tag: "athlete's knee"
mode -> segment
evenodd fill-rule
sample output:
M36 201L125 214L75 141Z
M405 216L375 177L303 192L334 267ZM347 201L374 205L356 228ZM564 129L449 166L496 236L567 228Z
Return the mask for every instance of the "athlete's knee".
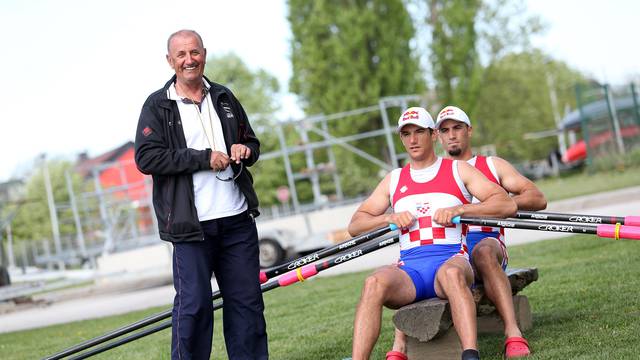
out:
M493 246L486 244L482 244L475 247L473 253L473 262L476 267L483 268L489 266L495 265L499 265L498 261L500 254L497 248Z
M384 299L389 286L387 282L378 274L372 274L365 279L363 288L362 292L362 296L363 300L374 300L381 301Z
M458 266L448 266L443 269L445 281L445 288L449 286L446 285L452 285L458 287L462 286L467 287L465 270Z

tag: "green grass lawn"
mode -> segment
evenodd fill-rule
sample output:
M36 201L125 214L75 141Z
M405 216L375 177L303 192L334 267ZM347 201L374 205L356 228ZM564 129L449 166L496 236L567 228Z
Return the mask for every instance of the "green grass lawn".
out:
M530 301L534 315L534 328L526 333L534 352L533 359L637 359L640 347L637 337L640 332L640 268L637 257L640 252L640 243L632 241L617 241L582 235L558 240L553 240L511 247L512 267L538 266L540 279L524 290ZM317 279L268 292L265 297L271 359L341 359L350 353L354 310L366 272ZM33 359L42 357L165 309L156 308L125 315L0 335L0 358L5 359ZM170 331L164 331L94 357L100 359L168 359L170 350ZM385 310L383 317L383 329L372 359L381 359L391 346L393 333L391 311ZM479 339L481 353L484 359L502 359L502 335L486 335ZM213 359L226 359L221 331L221 313L216 311Z
M595 172L590 174L585 172L557 178L549 178L536 181L536 184L545 195L548 201L560 200L594 193L609 191L626 187L636 186L640 186L640 167L628 167L624 171L616 170L612 170L605 172Z

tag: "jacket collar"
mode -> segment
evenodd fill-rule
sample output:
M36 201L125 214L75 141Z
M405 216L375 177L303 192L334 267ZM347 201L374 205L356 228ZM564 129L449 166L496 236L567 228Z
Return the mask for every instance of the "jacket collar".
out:
M176 80L176 75L173 75L169 81L167 81L162 89L162 93L160 95L160 106L168 109L172 109L172 102L167 96L167 92L169 88ZM215 105L220 94L224 92L224 88L216 83L212 82L205 76L203 76L205 81L209 84L209 93L212 101Z

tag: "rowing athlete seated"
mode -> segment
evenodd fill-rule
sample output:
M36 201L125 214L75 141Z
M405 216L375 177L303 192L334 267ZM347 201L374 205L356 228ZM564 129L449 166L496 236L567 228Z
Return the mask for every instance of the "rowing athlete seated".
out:
M462 359L479 359L477 340L475 304L470 289L474 277L465 242L466 226L452 223L453 217L462 215L496 217L507 217L516 214L516 204L500 186L490 181L477 170L466 162L440 158L435 155L434 144L436 139L434 121L424 108L413 107L404 111L398 121L397 130L411 161L405 167L393 170L378 185L370 197L365 200L354 214L348 228L349 233L353 236L393 223L400 228L400 260L398 265L386 266L377 270L366 279L356 311L352 350L352 359L357 360L368 359L379 335L382 310L382 306L395 309L420 300L437 297L449 300L454 325L463 349ZM471 204L472 197L479 199L479 203ZM386 213L391 206L393 213Z
M505 271L509 260L503 228L499 228L470 225L466 239L471 262L475 273L476 280L483 283L486 295L496 307L503 321L505 338L504 347L504 357L508 359L524 357L530 354L529 344L523 336L517 324L510 284ZM437 117L436 127L440 143L451 159L465 161L479 170L486 178L502 187L510 193L519 210L539 211L546 208L546 200L544 195L535 184L521 174L505 160L495 156L474 155L471 146L472 128L470 119L462 109L454 106L447 106L440 111ZM393 348L386 356L387 360L406 360L406 343L405 336L400 330L396 330ZM476 198L472 203L479 202Z

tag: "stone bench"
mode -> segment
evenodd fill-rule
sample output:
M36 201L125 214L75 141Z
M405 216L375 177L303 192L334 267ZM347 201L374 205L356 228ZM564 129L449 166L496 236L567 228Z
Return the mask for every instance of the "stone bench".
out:
M448 301L439 299L429 299L405 306L397 310L393 317L393 321L396 327L405 333L407 337L407 354L410 359L427 359L432 360L459 359L462 352L457 334L454 329ZM527 297L516 294L538 278L537 268L508 268L506 271L511 285L516 316L519 327L524 332L532 327L531 309ZM481 285L472 290L477 307L477 317L478 333L502 333L504 329L503 323L496 309L487 298Z

